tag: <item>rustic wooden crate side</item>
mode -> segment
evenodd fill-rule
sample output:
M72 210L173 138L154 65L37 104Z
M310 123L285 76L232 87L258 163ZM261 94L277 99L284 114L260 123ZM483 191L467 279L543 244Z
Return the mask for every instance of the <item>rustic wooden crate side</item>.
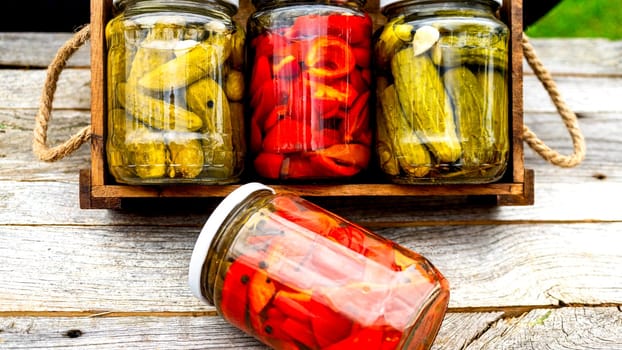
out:
M502 17L511 29L511 47L510 106L509 111L511 119L511 161L507 172L503 179L496 183L472 185L399 185L391 184L379 179L378 183L302 184L277 184L273 186L276 190L289 191L308 197L442 196L469 196L495 198L498 205L533 205L533 172L524 169L522 131L523 123L522 20L522 0L514 0L505 4L501 11ZM106 58L105 25L111 17L112 0L91 0L91 119L93 134L91 145L91 168L80 171L80 206L84 209L121 208L124 200L158 198L207 198L224 197L239 185L208 186L204 185L155 186L116 185L106 171L104 142L106 135ZM365 7L373 19L375 28L379 28L386 20L378 11L378 0L370 0ZM255 9L249 0L241 0L240 9L234 18L244 25L248 17Z

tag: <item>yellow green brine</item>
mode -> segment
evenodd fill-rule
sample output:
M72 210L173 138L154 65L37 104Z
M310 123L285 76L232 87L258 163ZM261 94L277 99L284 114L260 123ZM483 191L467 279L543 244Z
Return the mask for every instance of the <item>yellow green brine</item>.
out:
M237 0L218 1L204 0L173 1L169 0L128 0L114 3L118 13L106 26L106 39L108 52L107 65L107 103L108 109L106 151L109 170L117 182L131 184L165 184L182 183L221 184L237 182L243 170L245 153L243 94L244 47L245 35L243 28L231 19L238 9Z
M378 96L376 147L380 168L393 182L405 184L436 183L489 183L500 179L507 168L510 144L508 82L509 28L495 16L501 0L457 1L412 0L400 1L381 1L382 12L387 16L387 22L375 35L375 57L377 77L376 91Z

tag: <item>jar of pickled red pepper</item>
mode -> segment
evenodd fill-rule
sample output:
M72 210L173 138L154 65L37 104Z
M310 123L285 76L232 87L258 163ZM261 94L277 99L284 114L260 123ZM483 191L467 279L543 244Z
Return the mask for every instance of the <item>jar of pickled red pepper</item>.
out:
M451 0L408 0L404 1L384 0L380 5L388 21L374 36L376 70L377 74L377 136L376 149L381 169L393 182L406 184L429 183L488 183L499 179L506 169L509 155L508 49L509 31L507 26L495 16L502 0L477 0L473 1Z
M243 170L245 153L244 108L244 53L245 31L232 18L238 7L238 0L122 0L114 3L118 14L106 25L107 61L107 128L106 151L109 170L117 182L132 184L160 184L183 183L220 184L236 182Z
M277 350L288 349L344 349L386 350L395 349L429 349L436 336L446 311L449 297L449 283L430 262L420 255L323 209L295 195L276 192L260 183L248 183L235 190L221 202L208 219L195 244L189 268L189 283L193 294L201 300L214 306L228 322Z
M362 9L365 0L344 1L340 0L317 1L311 0L255 0L256 12L249 17L247 26L248 40L247 49L250 69L248 91L250 146L255 171L261 178L277 180L343 179L355 176L366 168L370 159L372 134L370 124L371 51L372 23L370 16Z

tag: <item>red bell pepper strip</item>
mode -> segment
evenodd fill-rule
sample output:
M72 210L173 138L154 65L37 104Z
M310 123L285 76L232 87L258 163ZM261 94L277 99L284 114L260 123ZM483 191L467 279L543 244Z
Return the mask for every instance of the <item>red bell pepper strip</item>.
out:
M269 57L278 56L283 56L289 49L291 53L290 47L289 40L281 35L277 34L273 32L265 32L255 37L251 42L251 48L254 49L254 57L263 56Z
M250 282L254 275L255 269L239 261L234 261L226 272L221 293L222 297L220 307L223 317L233 324L244 330L248 330L248 326L246 322L246 318L248 302L248 291Z
M352 143L354 144L336 144L324 149L319 150L314 152L315 154L327 159L327 161L347 166L355 166L359 168L363 168L367 166L370 156L370 148L363 145Z
M343 165L338 163L334 159L318 155L310 155L308 157L311 164L316 174L320 174L326 177L350 177L355 175L361 171L361 169L355 166L349 165Z
M292 40L298 40L313 37L327 35L328 25L328 17L326 16L313 14L297 17L294 21L292 26L287 29L285 36Z
M353 321L342 315L314 300L309 303L310 312L314 315L311 319L311 324L315 338L319 346L322 348L326 347L343 339L350 335L352 327Z
M362 71L358 69L353 69L348 76L348 78L349 82L356 91L362 94L363 93L370 90L370 85L363 79L362 75Z
M281 176L281 171L283 163L285 158L283 154L273 153L267 153L263 152L258 154L254 161L254 167L259 176L270 179L279 179Z
M371 69L367 68L363 68L362 70L361 68L361 76L363 80L367 85L367 86L371 86L372 82L372 74Z
M251 95L251 100L250 105L253 110L253 117L258 124L261 125L263 118L267 117L277 103L277 100L275 83L271 78L262 84L258 89L255 94Z
M333 14L328 16L327 20L328 34L336 35L347 41L349 43L354 46L363 46L370 47L370 40L372 33L372 21L370 16L366 13L364 16L352 15Z
M313 40L310 48L305 57L304 62L308 69L309 74L314 78L319 79L334 79L346 76L354 68L356 64L355 58L347 42L340 38L335 36L320 36Z
M348 337L337 343L335 343L323 349L324 350L341 350L364 349L380 349L383 338L383 330L374 328L362 328Z
M263 136L262 131L258 123L258 119L262 119L256 116L257 112L255 112L250 122L250 149L253 154L258 154L261 150L263 140Z
M269 114L263 122L263 131L267 133L272 127L276 125L279 121L289 117L289 109L287 105L277 105Z
M363 68L369 68L371 64L372 57L371 56L371 49L368 47L352 47L351 49L354 56L355 60L357 66Z
M303 151L309 149L311 144L311 129L299 121L288 118L278 121L267 133L263 141L263 149L265 152L278 153L286 153Z
M286 333L282 329L282 323L286 320L287 316L278 309L274 307L270 307L266 313L266 319L262 322L261 327L261 331L260 338L265 339L269 342L271 342L275 339L291 342L292 338Z
M296 319L302 322L310 322L313 315L309 309L311 297L309 294L296 292L289 292L281 290L276 293L272 304L288 317Z
M282 330L292 338L302 344L308 348L312 349L316 349L319 347L317 345L309 324L301 322L293 318L287 318L281 325Z
M345 142L351 142L357 139L358 134L367 130L369 126L369 101L370 91L366 91L360 95L347 112L343 124L344 128L343 133Z
M317 150L329 147L333 145L343 143L343 137L341 133L337 130L332 129L328 128L323 128L319 130L312 130L311 150Z
M251 314L259 314L266 306L276 292L276 288L274 283L268 276L266 272L262 270L258 270L253 276L250 282L248 289L249 310Z
M256 57L251 75L251 79L249 88L249 92L252 97L257 94L262 85L267 81L271 80L272 76L270 64L268 57L266 55L262 55Z
M286 79L290 79L294 77L298 76L300 69L298 58L291 54L285 56L281 58L275 58L275 62L273 65L273 72L274 76Z

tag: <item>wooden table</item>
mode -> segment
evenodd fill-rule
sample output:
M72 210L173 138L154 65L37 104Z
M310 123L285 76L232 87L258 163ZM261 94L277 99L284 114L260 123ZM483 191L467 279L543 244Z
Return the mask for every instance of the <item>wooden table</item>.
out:
M319 204L425 255L441 270L452 284L450 307L434 349L622 349L622 161L622 41L588 40L532 40L541 58L554 75L562 93L578 116L587 140L588 158L576 169L562 169L551 166L526 147L526 167L535 169L535 205L523 207L445 204L403 200L393 203L318 199ZM78 203L78 169L90 166L87 145L68 158L52 164L36 160L31 150L33 122L46 72L45 68L69 34L0 34L0 348L48 348L57 347L154 349L158 348L265 349L261 344L225 323L216 312L193 297L187 286L187 266L195 239L214 205L199 205L182 209L145 207L131 211L81 210ZM49 139L54 145L89 123L90 80L88 52L86 46L74 57L61 77L56 95ZM566 153L571 151L570 140L544 90L527 68L525 76L525 122L551 146Z

